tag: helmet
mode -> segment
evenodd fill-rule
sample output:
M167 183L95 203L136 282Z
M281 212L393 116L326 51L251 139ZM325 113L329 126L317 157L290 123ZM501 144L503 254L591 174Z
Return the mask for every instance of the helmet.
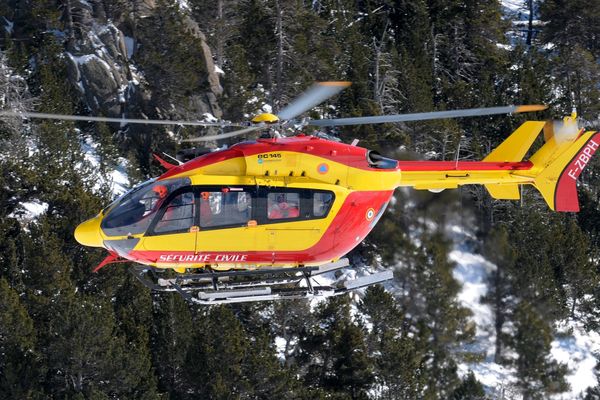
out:
M164 198L168 194L168 190L166 186L162 185L157 185L152 188L152 189L154 192L158 194L159 198Z

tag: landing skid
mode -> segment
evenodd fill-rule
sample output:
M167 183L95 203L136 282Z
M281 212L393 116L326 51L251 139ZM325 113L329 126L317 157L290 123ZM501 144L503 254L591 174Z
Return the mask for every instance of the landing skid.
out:
M393 272L388 270L354 279L348 279L340 278L326 285L319 284L318 277L325 274L341 271L350 265L348 259L344 258L336 262L325 264L318 267L266 268L267 267L246 270L218 271L207 271L203 270L193 273L179 274L173 278L164 278L160 276L165 273L155 268L139 265L132 268L132 273L146 286L154 291L171 292L175 291L179 293L188 301L192 303L205 305L289 299L323 298L342 294L388 280L393 278Z

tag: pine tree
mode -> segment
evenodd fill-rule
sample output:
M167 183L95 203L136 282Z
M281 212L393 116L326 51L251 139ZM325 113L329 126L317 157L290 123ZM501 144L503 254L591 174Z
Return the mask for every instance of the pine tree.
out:
M448 260L446 244L441 234L433 234L422 241L423 252L418 261L419 276L419 286L415 301L420 298L422 302L422 313L416 325L419 330L419 337L429 342L426 354L428 369L428 379L425 396L431 398L448 396L458 383L458 378L456 374L456 362L452 354L458 344L468 342L473 338L475 326L467 321L469 311L457 304L456 296L460 287L451 274L454 265Z
M196 329L187 357L184 371L186 375L186 380L195 396L200 398L223 399L239 398L247 389L247 380L242 367L247 348L250 344L241 325L229 308L225 306L217 306L207 311L205 315L197 315L194 321Z
M518 381L517 385L521 388L524 399L542 399L547 394L563 392L569 388L564 378L567 367L550 358L550 353L552 337L551 330L547 323L543 320L529 303L522 301L515 310L515 330L513 340L513 345L518 355L515 365L517 370Z
M469 372L465 378L464 377L460 386L456 388L452 395L451 400L481 400L486 399L485 392L483 386L476 378L473 372L469 370Z
M312 326L301 342L301 351L298 358L300 364L306 371L304 377L305 385L313 387L320 387L331 396L336 396L340 398L363 399L367 398L367 390L373 381L373 361L367 350L362 329L351 320L348 298L340 297L327 300L324 304L320 305L317 312L318 318L322 321L320 325Z
M310 304L305 301L290 301L281 302L274 302L273 307L273 312L268 321L273 336L282 338L285 342L285 346L283 350L284 364L289 367L296 366L296 359L299 349L298 345L301 337L306 330L306 327L315 324L315 317L310 308Z
M39 384L42 373L40 360L36 348L36 333L33 322L27 312L26 308L22 305L17 292L10 287L6 279L0 277L0 355L0 398L42 398L41 388Z
M494 360L497 364L502 362L503 345L507 340L504 330L505 323L509 320L511 311L513 307L510 300L514 297L512 289L516 255L514 250L511 246L508 233L504 227L501 226L491 231L485 245L485 257L496 266L495 270L489 275L488 282L489 288L483 300L491 305L494 315L495 347Z
M542 35L545 43L553 43L561 47L570 47L581 46L592 53L596 59L600 54L600 45L597 40L600 35L600 29L597 22L600 17L600 5L596 2L592 0L576 0L572 1L556 0L546 0L541 3L540 9L541 19L548 22L543 26Z
M55 395L80 393L87 395L94 393L116 394L129 391L131 381L137 378L129 365L125 364L123 355L125 344L123 338L114 335L115 322L112 308L108 303L103 304L96 299L64 293L62 298L53 305L54 312L46 328L48 332L45 339L50 377L49 382L49 392Z
M254 84L260 83L266 91L272 91L274 78L273 69L274 52L276 47L275 27L272 15L273 9L263 1L251 0L246 0L238 4L238 11L241 17L239 28L240 38L238 50L243 51L250 71L253 77Z
M153 306L151 293L130 274L125 271L121 274L113 270L109 275L117 278L113 280L108 280L107 284L101 286L106 293L106 298L114 298L115 334L124 340L122 368L129 372L128 379L123 386L121 393L125 396L148 399L158 398L157 380L155 373L159 365L153 364L152 357L151 328L153 324L152 306Z
M562 228L562 234L555 242L552 255L556 279L562 287L564 291L564 295L569 303L570 310L569 314L571 318L575 318L576 307L589 296L598 285L598 273L591 261L593 258L593 252L586 237L573 219L567 217L559 219L559 229Z
M21 231L21 226L14 218L0 218L0 244L0 276L8 281L13 288L18 288L19 292L23 290L22 277L20 272L22 264L23 254Z
M145 72L147 80L154 94L153 101L163 109L169 110L169 101L180 101L193 94L208 88L207 75L203 61L203 51L198 40L193 37L184 23L182 15L177 4L160 1L158 5L162 11L140 21L138 31L145 33L139 37L140 47L136 55L136 60Z
M242 371L247 380L243 393L241 393L241 397L246 398L261 399L265 400L275 398L294 398L300 390L299 383L293 375L291 369L285 369L277 358L274 351L271 336L265 331L263 331L251 339L252 346L248 346L248 349L242 362Z
M600 46L597 39L600 35L600 31L596 23L590 22L598 19L600 15L600 7L597 2L587 0L567 1L546 0L542 3L540 9L541 19L548 22L542 28L542 40L544 44L552 44L553 48L550 54L553 66L550 74L554 77L555 87L555 92L560 94L556 100L563 114L569 114L572 107L576 107L584 118L595 119L599 111L596 99L600 96L598 89L593 83L600 77L600 69L595 61L600 54Z
M153 306L151 347L154 365L160 390L175 398L182 397L189 389L187 366L188 353L194 338L194 333L192 317L188 304L176 293L165 293L154 296ZM195 380L195 373L191 373L191 383ZM200 364L190 366L195 369Z
M561 228L554 223L559 218L547 211L541 212L532 208L514 210L515 214L511 216L510 233L511 243L516 252L513 291L520 298L529 302L549 322L568 315L568 310L565 297L556 274L558 266L553 258L552 254L560 245ZM553 223L548 223L549 219Z
M370 326L367 342L369 351L373 356L375 363L375 381L382 398L416 398L422 394L425 384L425 351L417 341L411 335L410 327L393 297L380 286L372 286L367 289L364 297L359 305L359 309L367 319L366 323Z

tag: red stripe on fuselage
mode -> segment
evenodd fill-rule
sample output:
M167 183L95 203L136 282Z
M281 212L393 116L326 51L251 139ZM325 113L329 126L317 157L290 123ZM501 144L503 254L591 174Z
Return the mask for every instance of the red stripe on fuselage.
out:
M496 162L474 161L399 161L398 168L402 171L437 171L460 170L475 170L479 171L492 170L527 170L532 168L534 164L530 161L514 162Z
M213 251L194 252L176 251L145 251L135 250L130 253L127 258L144 264L156 264L161 256L177 256L178 260L190 259L179 263L183 266L191 264L198 264L198 259L204 255L203 262L225 264L224 259L238 260L234 264L290 264L297 265L311 263L327 262L343 256L355 247L366 237L373 227L372 220L366 218L369 208L374 208L376 213L387 203L394 191L378 191L376 192L354 192L349 195L318 243L307 249L299 251L253 251L235 252Z

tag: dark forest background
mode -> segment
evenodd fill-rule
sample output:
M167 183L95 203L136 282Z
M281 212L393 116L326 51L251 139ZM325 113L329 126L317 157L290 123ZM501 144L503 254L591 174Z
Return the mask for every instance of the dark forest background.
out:
M151 294L121 264L90 273L105 254L76 244L72 234L77 223L97 213L113 197L106 177L125 160L132 185L162 172L152 160L152 152L176 153L179 139L204 134L207 130L12 119L0 122L0 399L67 399L469 399L500 398L499 388L484 388L472 373L459 377L457 364L481 360L485 355L471 348L476 327L457 298L459 289L448 254L453 245L446 228L457 222L476 235L470 245L498 267L489 277L486 301L492 309L496 335L495 362L514 369L517 382L507 392L531 400L567 391L566 368L549 355L558 322L575 319L596 332L600 323L600 157L596 157L580 179L581 213L553 214L535 191L525 189L522 202L494 201L479 187L434 194L398 190L395 201L372 234L350 256L355 263L395 268L394 284L369 288L363 295L332 298L312 308L305 300L205 307L188 305L178 294ZM348 80L354 85L315 111L313 116L357 116L516 104L549 104L550 110L536 114L343 128L329 133L397 157L426 157L433 160L480 159L525 119L562 118L576 106L583 126L597 128L600 109L600 3L596 0L523 0L523 15L505 15L499 1L459 0L238 0L1 0L0 5L0 104L3 109L145 118L195 119L206 113L231 121L245 120L266 103L276 111L315 81ZM86 138L97 144L98 166L87 162L81 147ZM21 204L34 201L47 204L46 211L28 219ZM600 399L600 385L587 391L587 399ZM275 339L285 348L277 353Z

